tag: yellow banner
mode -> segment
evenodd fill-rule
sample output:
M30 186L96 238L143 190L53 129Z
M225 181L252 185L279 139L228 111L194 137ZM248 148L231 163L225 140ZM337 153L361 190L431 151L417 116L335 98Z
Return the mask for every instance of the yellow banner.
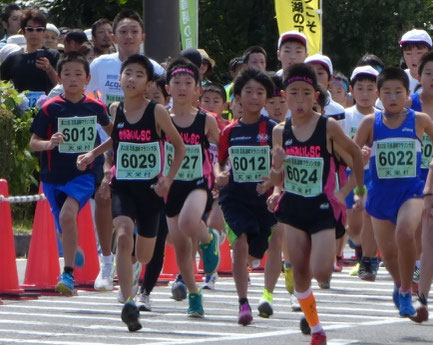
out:
M320 0L274 0L277 21L279 33L280 35L285 32L293 30L297 30L305 34L308 40L308 54L311 55L321 52L322 36L322 28L320 15L321 11L320 6Z

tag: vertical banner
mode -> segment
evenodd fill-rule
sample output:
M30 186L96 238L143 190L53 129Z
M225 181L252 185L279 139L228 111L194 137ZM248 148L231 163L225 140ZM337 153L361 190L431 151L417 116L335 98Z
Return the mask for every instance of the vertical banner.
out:
M308 54L311 55L321 52L322 48L322 35L321 12L321 0L274 0L277 21L279 33L280 35L285 32L293 30L297 30L305 34L308 40Z
M179 0L179 21L181 37L182 45L182 49L184 50L188 48L198 48L198 0Z

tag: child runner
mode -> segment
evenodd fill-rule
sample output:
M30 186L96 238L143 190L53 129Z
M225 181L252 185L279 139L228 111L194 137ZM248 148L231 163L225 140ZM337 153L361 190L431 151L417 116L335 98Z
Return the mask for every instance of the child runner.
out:
M282 77L283 71L287 69L290 65L297 63L302 63L307 58L308 54L308 41L305 35L297 30L294 30L283 33L279 38L277 45L278 45L277 56L278 59L281 63L282 67L283 68L276 72L278 76Z
M311 345L319 345L326 344L326 336L319 321L315 300L311 287L311 278L315 277L318 281L328 281L332 273L335 251L335 228L343 207L334 194L335 188L335 161L334 152L351 164L359 187L363 187L363 172L361 152L354 142L347 137L335 120L317 114L312 109L315 99L318 95L316 74L310 66L303 64L294 64L286 71L284 81L286 98L292 113L292 118L276 126L273 135L273 160L271 172L271 180L276 185L284 184L284 191L279 201L276 211L277 219L284 224L295 283L295 293L312 332Z
M407 74L399 68L385 68L378 77L377 84L380 99L384 107L384 111L377 111L373 114L367 116L361 121L355 136L356 143L361 147L365 145L371 146L370 169L371 180L367 187L368 191L366 209L372 218L373 229L377 243L381 251L383 260L395 283L393 294L393 300L401 317L412 317L416 315L411 298L411 287L416 258L415 239L415 233L420 222L423 210L423 202L422 198L424 183L420 177L421 155L421 140L424 132L433 137L433 122L427 114L419 113L405 107L406 100L409 95L409 80Z
M78 154L92 150L97 137L96 124L100 123L107 132L111 133L113 125L109 120L106 107L101 102L95 101L83 95L84 89L90 78L88 61L78 53L71 53L60 60L57 69L58 77L64 88L64 94L56 97L46 102L33 122L30 130L33 134L30 141L30 148L35 151L42 151L41 158L41 177L44 192L50 204L55 220L57 231L62 234L62 240L64 259L64 270L55 289L59 292L68 295L73 295L74 289L73 267L76 257L78 237L77 216L81 209L93 195L95 188L95 170L93 165L84 171L77 170L76 163Z
M345 108L347 107L348 100L349 86L349 82L347 79L347 77L340 72L334 72L329 87L329 91L333 100Z
M219 131L215 117L195 108L192 104L196 100L200 87L200 78L198 68L192 63L185 59L178 59L171 63L167 72L167 89L173 99L173 106L171 110L171 118L186 145L186 154L182 164L176 176L166 199L166 213L170 236L175 248L177 264L188 291L189 306L188 311L188 317L203 317L202 294L195 281L194 271L196 247L194 242L199 241L203 256L204 270L206 274L211 274L216 271L219 264L219 245L217 232L206 226L202 219L204 213L210 211L212 204L211 190L213 182L212 166L208 150L209 146L208 138L218 144ZM167 134L167 141L165 149L166 167L171 164L171 135Z
M249 68L242 71L235 80L234 89L235 98L242 106L243 111L242 118L227 126L221 134L218 158L218 162L215 168L217 185L226 187L221 189L219 201L225 218L229 241L233 250L233 274L239 301L239 312L238 323L245 326L251 323L253 318L250 306L247 298L248 284L248 265L262 258L268 246L268 239L271 234L271 229L276 223L274 216L267 210L266 195L258 193L257 189L264 176L268 176L270 167L270 151L272 140L272 130L275 125L274 121L260 114L261 110L273 93L273 84L269 77L258 69ZM230 157L230 170L226 167Z
M120 70L120 82L125 98L117 107L113 133L107 141L85 155L78 157L77 164L82 168L91 163L95 157L108 150L113 148L116 173L111 182L112 200L113 224L117 233L117 271L122 295L126 301L123 307L121 315L122 321L127 324L129 331L137 331L142 327L139 321L139 311L134 302L132 291L133 277L131 255L133 251L133 233L135 224L138 232L135 245L135 256L140 263L148 263L153 254L163 201L162 197L167 195L175 175L182 161L185 149L182 140L173 125L166 110L160 105L146 99L144 93L150 85L153 75L153 67L150 61L142 55L134 54L125 59ZM161 168L161 131L170 136L174 149L172 164L169 173L164 176L160 176Z

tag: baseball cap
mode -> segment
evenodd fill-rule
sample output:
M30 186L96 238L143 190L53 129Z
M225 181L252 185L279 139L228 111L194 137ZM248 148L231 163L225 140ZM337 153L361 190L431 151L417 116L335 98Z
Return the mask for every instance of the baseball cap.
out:
M58 36L60 35L60 31L58 29L55 25L51 23L47 23L46 28L46 30L55 32Z
M189 60L195 65L198 67L199 69L202 63L202 57L200 53L197 49L192 48L188 48L188 49L182 51L180 55L185 58Z
M430 47L432 47L432 40L428 33L424 30L417 29L413 29L405 33L401 38L401 39L399 43L401 48L403 44L411 42L416 42L425 43Z
M19 46L19 45L12 43L6 43L0 50L0 63L3 63L9 55L10 55L14 53L20 53L24 52L24 48Z
M367 74L376 77L379 75L379 72L371 66L367 65L363 66L360 66L355 68L352 73L350 80L353 81L356 77L357 75L362 74Z
M292 30L284 33L279 37L278 42L278 48L279 50L281 46L286 40L291 39L295 39L301 42L306 48L308 51L308 42L306 36L302 33L296 30Z
M320 64L327 69L330 75L334 74L333 73L333 68L332 63L329 57L325 55L320 54L316 54L306 58L304 62L308 64L309 63L318 63Z
M17 34L18 35L13 35L8 37L6 43L16 44L25 49L27 45L27 43L25 38L23 35Z

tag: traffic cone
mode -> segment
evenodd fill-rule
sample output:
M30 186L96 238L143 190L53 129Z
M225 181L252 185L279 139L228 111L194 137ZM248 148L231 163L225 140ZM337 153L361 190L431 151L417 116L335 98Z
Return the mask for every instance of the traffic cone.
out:
M228 239L226 239L222 245L220 247L220 264L218 270L218 274L222 276L232 276L232 261L230 245Z
M159 278L162 279L174 280L179 271L176 260L175 250L174 247L170 246L171 245L166 244L165 249L164 261L162 273L160 274Z
M32 234L29 250L24 282L23 286L25 290L30 291L54 292L60 272L59 258L58 251L56 230L53 217L48 200L39 200L37 203L34 218ZM43 193L41 183L39 189L39 194Z
M85 263L83 267L74 269L74 279L77 285L83 287L93 287L95 281L100 269L97 251L95 233L90 203L88 201L78 215L77 221L78 227L78 246L82 249L85 259Z
M19 287L18 280L18 274L16 264L15 248L13 235L11 214L9 202L4 201L0 201L0 296L5 299L37 298L39 294L26 294L23 289ZM9 197L8 184L6 180L0 178L0 196Z

